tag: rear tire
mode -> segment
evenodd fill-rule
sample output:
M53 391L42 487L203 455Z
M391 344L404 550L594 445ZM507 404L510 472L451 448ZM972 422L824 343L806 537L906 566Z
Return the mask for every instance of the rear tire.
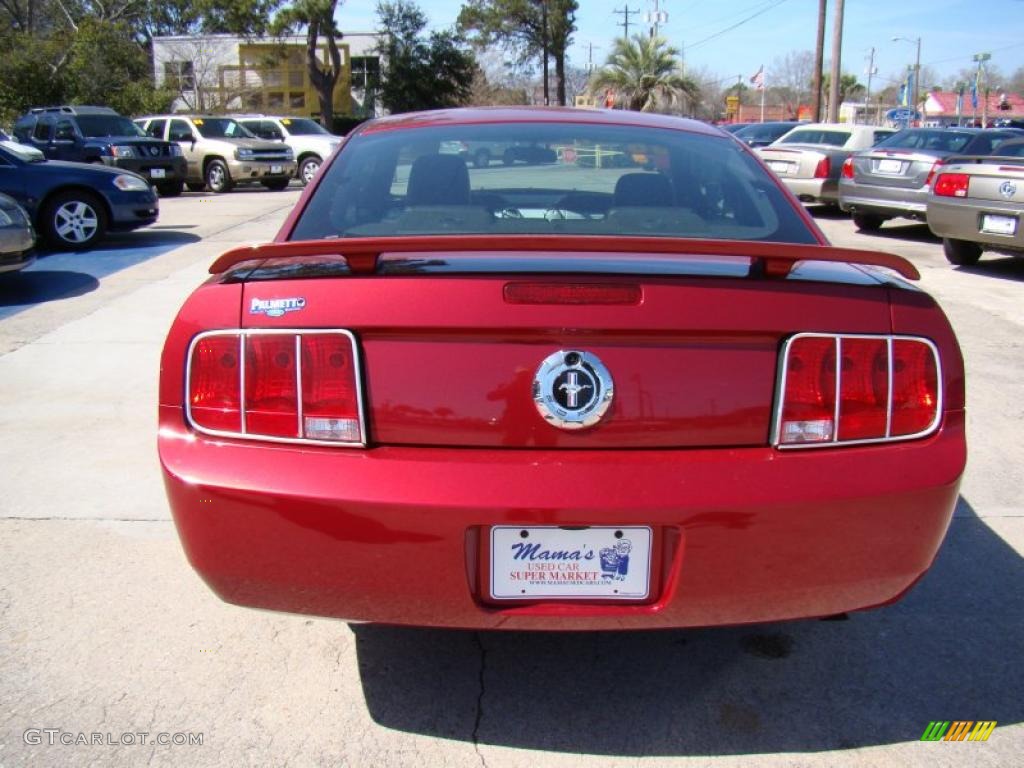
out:
M234 185L227 167L223 160L215 159L209 162L206 168L204 176L206 181L206 187L212 192L217 194L230 192Z
M951 264L959 266L967 266L976 264L979 260L982 253L982 249L978 244L966 241L944 238L943 241L943 247L944 253L947 259Z
M58 194L45 204L40 224L45 238L52 247L62 250L85 250L96 244L105 234L108 224L106 210L101 200L94 194L83 191L69 191Z
M314 156L310 156L303 159L300 164L297 175L303 186L309 184L314 178L322 163L321 158Z
M491 158L490 157L490 152L486 149L480 149L475 154L473 160L474 167L479 168L485 168L489 167Z
M853 222L858 230L871 232L878 231L886 219L881 216L873 214L868 214L854 213L852 217Z
M181 195L184 187L184 183L180 181L176 182L157 185L157 190L161 198L162 197L176 197Z
M261 184L269 190L278 191L284 190L288 187L290 180L288 177L283 179L278 179L261 181Z

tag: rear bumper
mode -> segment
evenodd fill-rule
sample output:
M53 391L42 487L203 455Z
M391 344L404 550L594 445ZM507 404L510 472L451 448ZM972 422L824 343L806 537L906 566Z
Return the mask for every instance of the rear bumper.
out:
M928 225L932 232L940 237L979 243L996 250L1002 249L1024 251L1024 207L1018 204L964 199L931 197L928 204ZM985 233L981 231L984 214L990 214L1013 217L1018 220L1016 233L1012 235Z
M914 189L862 184L843 178L839 184L839 204L842 211L874 214L891 217L903 216L911 218L924 219L927 210L929 187Z
M838 189L838 181L834 179L793 179L782 176L780 178L787 188L799 199L803 202L825 202L830 203L837 202L839 198Z
M963 412L947 413L942 429L929 439L904 444L786 452L763 448L672 451L575 451L391 448L356 450L248 444L197 437L183 426L180 408L162 406L159 451L173 516L190 562L218 595L231 603L268 609L387 623L469 628L588 630L704 626L815 617L879 605L897 599L929 568L950 521L966 456ZM646 604L489 604L484 566L489 526L496 524L653 526L652 598Z

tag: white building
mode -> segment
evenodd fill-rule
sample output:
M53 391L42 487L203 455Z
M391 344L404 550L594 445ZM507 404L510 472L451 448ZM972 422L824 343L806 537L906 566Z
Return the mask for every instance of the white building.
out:
M314 117L320 113L318 96L310 81L306 64L306 36L252 39L229 35L155 37L153 41L154 78L158 87L168 87L179 93L171 108L177 112L239 111ZM382 39L376 32L344 33L338 44L343 68L334 93L335 115L372 117L380 111L374 98L374 83L379 80L380 62L376 50ZM320 47L323 60L328 61L326 43L322 41Z

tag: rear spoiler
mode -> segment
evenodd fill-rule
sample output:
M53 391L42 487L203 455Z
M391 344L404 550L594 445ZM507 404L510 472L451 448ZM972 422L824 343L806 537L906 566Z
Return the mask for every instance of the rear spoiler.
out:
M915 266L902 257L889 253L815 245L725 240L676 239L652 237L604 237L600 236L518 235L496 237L484 235L428 236L353 238L283 242L234 248L221 255L209 268L210 274L220 274L243 262L306 257L342 257L354 274L374 274L381 255L401 253L430 254L459 252L482 256L489 253L542 252L556 254L570 260L575 256L588 256L596 253L676 255L682 257L740 257L752 259L752 273L772 277L786 277L797 263L805 261L833 262L890 268L911 281L921 277Z

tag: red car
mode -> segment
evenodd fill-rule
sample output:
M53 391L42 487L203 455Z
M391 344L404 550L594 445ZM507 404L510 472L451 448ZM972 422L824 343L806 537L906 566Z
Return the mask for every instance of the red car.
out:
M169 334L162 356L159 450L171 508L189 560L218 596L235 604L363 621L483 629L629 629L718 625L824 616L886 604L901 597L929 569L949 525L965 463L964 372L955 336L937 303L909 283L918 272L899 256L831 247L801 206L744 145L698 122L622 111L475 109L395 116L361 125L308 188L272 244L229 250L211 266L212 277L185 302ZM577 148L552 164L474 167L442 149L454 143L506 146L511 142ZM668 158L665 167L649 169L631 159L637 153Z

